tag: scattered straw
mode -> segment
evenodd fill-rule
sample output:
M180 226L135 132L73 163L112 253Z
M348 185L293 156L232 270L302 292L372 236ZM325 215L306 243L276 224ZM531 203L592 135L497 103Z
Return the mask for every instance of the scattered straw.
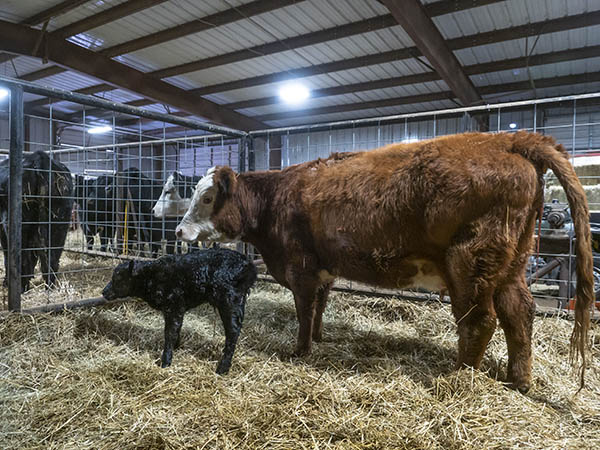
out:
M574 397L579 382L568 362L568 344L572 323L558 318L536 318L534 329L534 376L532 390L526 396L508 389L500 382L506 370L506 347L503 335L497 331L484 358L483 371L452 371L456 353L455 325L448 306L333 293L324 320L324 342L315 344L312 357L290 358L298 328L291 293L273 284L260 283L249 298L245 323L229 376L216 376L214 372L224 340L219 319L211 308L201 307L186 316L182 333L182 348L175 352L172 368L160 369L154 364L162 349L162 317L139 302L53 315L12 317L0 322L0 448L220 448L295 448L382 449L598 448L600 444L600 375L598 360L600 337L597 324L592 327L594 358L587 373L587 388Z

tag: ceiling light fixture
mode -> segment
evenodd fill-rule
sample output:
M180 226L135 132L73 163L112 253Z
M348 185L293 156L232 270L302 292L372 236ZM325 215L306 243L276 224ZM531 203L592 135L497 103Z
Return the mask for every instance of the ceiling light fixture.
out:
M303 85L299 83L291 83L283 86L279 91L279 95L282 100L286 103L293 104L299 104L306 100L310 95L308 88Z
M513 129L517 128L517 124L513 122L509 124L509 128Z
M9 95L9 91L3 88L0 88L0 101Z

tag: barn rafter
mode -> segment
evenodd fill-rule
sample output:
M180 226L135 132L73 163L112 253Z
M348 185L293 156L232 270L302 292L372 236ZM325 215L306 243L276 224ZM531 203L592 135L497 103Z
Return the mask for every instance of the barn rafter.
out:
M306 34L245 49L150 72L155 77L164 78L245 60L329 41L397 25L395 18L390 13L371 18ZM103 55L113 57L159 44L216 26L224 25L244 17L249 17L300 2L300 0L288 0L286 1L259 1L211 15L200 20L195 20L188 23L117 45L100 51ZM442 1L427 6L427 11L434 16L441 15L473 7L473 3L467 2ZM33 81L60 73L67 69L56 66L52 66L32 73L24 75L22 79ZM90 87L86 93L95 94L112 90L116 88L104 83ZM39 100L33 106L43 105L49 101ZM486 0L486 4L497 3L504 0ZM135 106L143 106L155 103L148 99L146 104L142 103Z
M56 5L41 11L40 12L21 21L20 24L33 26L45 23L53 18L68 12L91 0L64 0L64 1ZM0 64L16 57L15 55L4 53L0 53Z
M420 0L382 0L383 4L389 9L395 19L408 34L415 43L420 52L424 55L437 72L464 105L478 104L482 99L472 82L464 71L460 63L427 13Z
M78 71L109 82L120 87L144 94L158 102L170 104L207 119L227 126L250 129L261 127L261 123L233 111L227 109L175 86L171 85L97 53L53 36L47 35L44 40L49 59L72 70ZM41 32L24 26L0 20L0 42L4 49L17 54L32 56L31 52Z

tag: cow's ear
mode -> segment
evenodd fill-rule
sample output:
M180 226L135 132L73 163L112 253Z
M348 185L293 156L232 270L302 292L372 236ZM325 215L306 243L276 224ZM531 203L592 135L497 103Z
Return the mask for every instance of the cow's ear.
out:
M235 183L235 174L230 167L221 167L215 174L215 183L218 188L219 193L224 196L229 196L233 190Z

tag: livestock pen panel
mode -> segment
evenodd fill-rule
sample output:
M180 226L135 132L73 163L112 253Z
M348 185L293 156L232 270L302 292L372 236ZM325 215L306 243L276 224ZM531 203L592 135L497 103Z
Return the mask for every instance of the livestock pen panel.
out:
M169 212L158 208L165 183L170 179L177 178L176 189L183 203L190 196L199 177L214 165L229 165L238 170L245 165L240 148L240 133L216 134L209 132L230 130L165 114L144 111L62 91L42 92L51 97L49 101L37 99L35 92L29 92L30 85L14 85L11 80L5 80L12 93L21 88L24 92L20 105L25 107L20 118L10 106L17 97L11 93L10 102L0 103L0 161L2 225L1 235L5 263L2 268L2 310L10 307L9 298L19 298L21 304L10 308L16 309L99 298L113 268L121 261L132 258L155 258L165 254L187 252L192 247L177 241L174 231L184 211ZM22 161L21 186L13 186L11 162ZM9 199L10 190L15 192L20 187L19 202L22 212L13 213ZM12 134L15 129L21 131L22 139L16 141ZM11 260L11 243L17 247L15 259ZM9 221L19 215L18 225L12 227ZM12 290L9 282L18 278Z
M490 133L526 130L551 135L568 150L573 164L586 192L591 212L592 231L594 237L596 292L600 301L600 97L596 94L576 96L436 111L322 124L318 124L252 132L256 165L257 169L277 169L319 158L325 158L334 152L369 150L393 143L409 143L445 135L473 131L481 131ZM540 231L540 249L531 256L527 277L530 287L540 306L568 308L574 293L574 272L576 260L573 245L573 230L565 194L552 172L545 174L545 203ZM351 289L365 288L349 281L340 281L340 287ZM382 292L368 287L369 292ZM398 291L411 296L412 292Z

